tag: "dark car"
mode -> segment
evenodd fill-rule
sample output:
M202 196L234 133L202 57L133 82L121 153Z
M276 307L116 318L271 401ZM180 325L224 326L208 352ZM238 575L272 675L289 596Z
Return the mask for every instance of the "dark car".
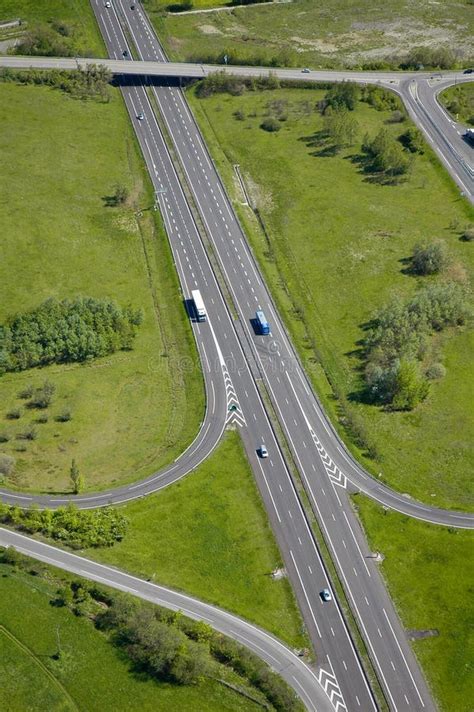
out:
M122 54L124 57L128 56L128 50L124 49L126 50L123 50Z
M133 10L134 10L136 6L134 5L136 4L131 4L130 9Z
M474 72L474 69L472 68L468 68L463 71L463 74L470 74Z

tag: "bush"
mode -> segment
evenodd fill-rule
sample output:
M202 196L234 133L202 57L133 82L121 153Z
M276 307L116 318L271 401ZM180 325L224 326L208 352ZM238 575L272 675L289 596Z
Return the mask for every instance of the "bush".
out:
M167 6L168 12L177 13L191 10L193 7L193 3L189 0L182 0L178 3L173 3Z
M0 475L6 476L10 476L13 472L15 467L15 458L4 454L0 454Z
M415 245L411 260L413 273L424 276L436 274L445 269L447 265L448 261L445 244L442 242L438 241L430 244L419 244Z
M268 117L263 120L260 126L262 129L268 132L278 132L281 128L280 124L277 119L272 117Z
M430 380L438 380L442 378L446 375L446 369L443 364L437 362L430 365L426 371L426 377Z
M4 433L0 433L0 443L5 443L9 441L10 440L10 436L7 433L3 432Z
M22 412L18 407L7 412L6 417L10 420L17 420L21 418Z
M90 297L79 297L73 300L66 299L60 302L53 298L49 299L32 311L12 317L6 325L0 326L0 364L3 364L3 370L14 371L55 363L85 361L93 358L110 354L120 349L130 349L138 326L142 319L141 312L130 307L122 308L110 299L97 299ZM45 385L36 398L39 407L47 407L50 387Z
M67 422L71 420L72 418L72 414L70 409L66 408L61 413L56 416L56 421L59 422Z
M363 87L361 91L361 101L365 102L374 108L379 111L387 111L391 110L395 113L396 110L401 116L401 122L405 118L399 98L392 92L386 89L372 85Z
M389 119L388 118L388 123L395 124L399 123L403 123L406 119L406 113L405 115L403 111L397 109L397 110L393 111Z
M80 99L99 99L103 101L109 101L109 84L112 78L112 74L104 65L87 65L86 69L68 70L14 70L7 68L0 68L0 81L7 82L17 82L21 84L27 84L51 86Z
M468 226L464 231L461 237L462 241L469 242L474 241L474 226Z
M23 389L23 390L18 393L18 398L23 399L30 399L33 395L34 391L34 387L33 384L30 384Z
M32 398L28 404L28 407L32 408L45 409L51 405L56 388L54 384L47 380L46 380L41 387L37 388L34 392Z
M16 436L18 440L26 440L33 441L37 439L37 433L36 429L32 426L31 426Z
M74 49L71 43L66 40L64 33L55 32L52 28L45 25L38 25L28 30L20 39L18 43L14 48L15 54L23 55L44 56L74 56Z

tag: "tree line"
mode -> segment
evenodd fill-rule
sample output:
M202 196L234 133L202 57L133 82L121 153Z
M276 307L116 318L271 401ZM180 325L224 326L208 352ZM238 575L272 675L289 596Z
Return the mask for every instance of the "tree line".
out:
M48 509L40 510L34 506L28 509L22 509L17 506L10 506L0 502L0 522L12 526L21 531L31 534L39 533L74 549L105 547L111 547L115 542L123 540L127 529L127 520L119 510L109 507L92 510L80 510L72 504L54 510Z
M88 64L85 69L65 70L37 70L33 69L21 70L15 70L5 67L0 69L0 81L7 82L15 82L26 85L28 84L48 86L59 89L76 98L85 99L99 99L105 102L110 101L109 86L112 79L112 73L103 65Z
M137 328L142 322L142 311L128 307L122 308L112 300L89 297L59 300L50 298L31 311L15 315L5 324L0 326L0 374L9 371L18 371L54 363L81 362L113 353L118 350L131 349Z

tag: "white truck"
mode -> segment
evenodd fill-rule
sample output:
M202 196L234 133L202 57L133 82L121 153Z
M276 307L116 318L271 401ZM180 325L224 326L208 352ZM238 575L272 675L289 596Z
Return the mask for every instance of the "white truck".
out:
M206 320L206 312L203 300L201 294L199 290L193 290L191 294L194 304L195 313L197 321L201 322Z

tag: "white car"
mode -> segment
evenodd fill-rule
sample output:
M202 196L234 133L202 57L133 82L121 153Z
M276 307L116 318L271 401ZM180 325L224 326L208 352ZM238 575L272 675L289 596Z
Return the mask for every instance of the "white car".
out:
M263 444L262 444L259 449L261 459L262 458L267 458L268 456L268 451L265 445Z
M326 588L322 590L320 595L323 600L323 601L327 602L332 600L332 596L330 591L328 591L330 590Z
M137 114L137 119L139 120L143 120L144 118L144 114L140 112L141 113Z
M111 2L108 0L105 3L105 8L110 8L111 6Z
M302 68L302 73L310 73L310 69L308 68L304 68L303 70Z

